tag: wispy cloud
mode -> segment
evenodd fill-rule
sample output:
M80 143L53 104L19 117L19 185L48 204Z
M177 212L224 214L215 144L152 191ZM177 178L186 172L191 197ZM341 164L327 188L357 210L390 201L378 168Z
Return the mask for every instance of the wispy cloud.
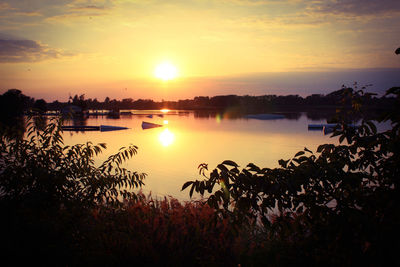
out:
M104 6L97 6L93 5L89 5L87 6L74 7L71 9L76 10L104 10L107 8Z
M29 62L36 62L51 59L55 59L67 56L71 56L72 54L67 53L59 49L52 48L47 45L41 43L33 40L21 39L11 39L10 36L5 35L1 34L0 37L0 63L6 63Z
M67 10L68 13L76 11L80 12L81 11L103 11L112 9L115 5L115 0L114 2L109 0L76 0L69 4L68 3L69 10Z
M0 4L0 17L17 19L19 18L23 27L25 21L24 16L37 16L42 18L38 18L38 22L42 21L46 21L50 18L66 17L93 16L98 16L103 14L114 6L113 2L110 0L17 0L19 1L11 0L1 0L4 2Z
M372 0L330 0L328 1L319 1L312 4L313 10L318 11L323 13L334 14L343 14L359 16L370 15L379 16L377 15L399 13L400 11L400 1L396 0L378 0L380 1Z
M0 3L0 11L9 11L15 9L13 8L8 4L10 3L4 2L2 3Z

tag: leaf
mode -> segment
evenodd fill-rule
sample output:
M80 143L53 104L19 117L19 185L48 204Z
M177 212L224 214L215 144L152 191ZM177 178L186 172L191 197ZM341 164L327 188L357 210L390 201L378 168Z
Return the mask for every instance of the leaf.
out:
M204 182L201 182L198 187L199 189L199 191L202 197L204 194L204 189L205 191L204 187L205 188Z
M325 149L327 145L325 144L318 146L317 151L319 153L320 153Z
M310 153L314 153L313 152L305 147L304 150L305 151Z
M253 163L249 163L247 166L247 168L251 171L259 172L260 170L260 168L254 164Z
M199 172L199 174L205 176L205 171L208 171L208 164L204 163L203 163L198 166Z
M239 167L239 165L237 165L234 161L228 160L226 160L221 163L222 164L235 167Z
M182 191L188 187L189 185L193 184L193 181L189 181L185 183L182 187L181 191Z
M220 164L216 167L219 169L223 172L229 172L229 170L222 164Z
M304 151L300 151L296 153L294 157L297 157L306 153Z
M399 94L400 92L400 87L393 87L389 89L388 89L385 94L385 96L392 94ZM396 51L397 51L400 49L398 48Z
M286 161L282 159L277 162L281 165L279 166L282 166L284 168L288 167L287 166L287 162L288 164L289 160L286 160Z
M195 184L193 184L190 190L189 194L190 198L192 197L195 186Z
M366 121L366 123L370 128L372 130L373 134L376 134L377 133L377 129L374 123L370 121Z

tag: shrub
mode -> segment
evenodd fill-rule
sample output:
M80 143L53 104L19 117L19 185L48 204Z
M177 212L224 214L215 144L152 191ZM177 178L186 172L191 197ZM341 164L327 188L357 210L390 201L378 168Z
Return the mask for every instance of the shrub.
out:
M24 258L15 256L25 254L32 259L36 259L42 263L46 259L56 259L62 262L69 262L76 251L76 244L80 242L82 237L80 231L87 222L89 213L92 209L103 205L117 208L122 205L124 199L134 199L136 195L133 190L142 186L145 174L129 171L121 166L124 160L128 160L137 153L137 147L132 145L126 148L122 148L117 154L111 156L99 166L95 166L93 157L106 148L105 144L94 145L90 142L71 146L63 146L61 123L58 119L53 119L43 130L37 129L33 120L29 120L25 138L12 139L4 135L0 135L0 206L3 219L1 227L2 243L2 252L13 260L20 260Z
M335 131L333 135L338 137L340 145L325 144L318 147L316 154L306 148L298 153L290 160L279 160L280 168L260 168L252 163L240 170L238 165L232 161L224 161L207 175L207 164L200 164L199 169L207 179L187 182L183 185L182 190L190 187L190 197L194 191L203 194L209 192L207 204L226 215L232 217L238 224L249 223L251 217L260 220L268 237L268 244L281 244L287 248L279 252L280 261L295 263L301 260L313 264L362 264L375 265L400 263L396 255L398 249L400 214L399 210L400 140L400 118L398 109L383 116L381 121L391 121L392 129L378 133L374 122L362 120L360 127L352 127L343 122ZM354 111L359 110L362 91L350 91ZM394 94L400 105L400 87L389 89L387 95Z

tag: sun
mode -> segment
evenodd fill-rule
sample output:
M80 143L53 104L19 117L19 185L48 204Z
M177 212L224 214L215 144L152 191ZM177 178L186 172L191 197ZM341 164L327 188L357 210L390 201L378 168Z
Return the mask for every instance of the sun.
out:
M164 147L166 147L170 145L174 142L175 138L175 135L166 128L161 132L159 136L159 140Z
M155 69L154 72L155 77L160 79L164 81L171 80L177 77L178 75L178 71L176 67L170 63L168 62L165 62L158 64Z

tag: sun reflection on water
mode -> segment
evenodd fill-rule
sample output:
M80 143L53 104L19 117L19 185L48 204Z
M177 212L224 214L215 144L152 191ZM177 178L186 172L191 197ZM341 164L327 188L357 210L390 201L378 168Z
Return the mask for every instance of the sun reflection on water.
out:
M168 128L166 128L160 133L159 138L160 143L165 147L169 146L170 145L174 142L175 138L175 135L171 132L170 132Z

